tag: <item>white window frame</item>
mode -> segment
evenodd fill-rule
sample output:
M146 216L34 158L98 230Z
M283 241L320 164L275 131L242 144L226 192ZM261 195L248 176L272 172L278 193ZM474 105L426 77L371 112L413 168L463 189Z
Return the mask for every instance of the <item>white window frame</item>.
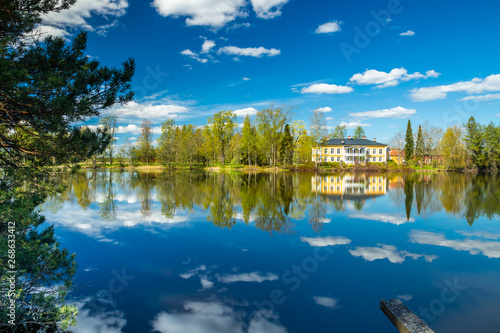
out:
M384 153L383 152L382 153L383 149L379 149L379 153L380 155Z
M382 162L382 159L384 158L380 157L379 158L379 162Z

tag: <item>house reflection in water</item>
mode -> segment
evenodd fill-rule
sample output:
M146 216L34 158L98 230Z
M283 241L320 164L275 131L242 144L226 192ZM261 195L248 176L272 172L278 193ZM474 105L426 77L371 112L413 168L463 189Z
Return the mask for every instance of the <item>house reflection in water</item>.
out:
M376 174L338 174L334 175L317 175L312 177L312 188L313 192L319 193L330 197L347 200L354 199L361 199L374 198L378 196L386 195L388 183L386 175Z

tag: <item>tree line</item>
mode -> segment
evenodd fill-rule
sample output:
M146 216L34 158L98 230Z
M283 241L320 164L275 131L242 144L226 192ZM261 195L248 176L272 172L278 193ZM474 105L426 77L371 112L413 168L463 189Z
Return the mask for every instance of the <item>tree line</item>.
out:
M500 127L491 122L487 125L483 125L477 122L473 116L466 123L448 127L444 130L431 124L427 121L420 125L415 136L413 132L410 119L407 125L406 134L401 130L396 133L390 142L391 148L396 150L400 158L405 160L407 164L413 165L426 163L444 167L448 169L464 169L497 171L500 164Z
M335 138L346 138L348 127L339 125L329 134L327 130L327 123L323 112L316 110L311 113L309 129L303 120L293 120L293 106L272 106L259 111L252 119L248 114L244 119L242 124L238 123L236 114L232 111L220 111L209 118L206 125L197 127L191 124L177 125L173 119L168 119L161 124L161 134L155 146L153 141L152 122L146 119L142 122L140 135L134 144L127 139L120 149L116 150L111 142L105 153L100 157L108 159L110 165L116 159L123 165L139 162L148 164L152 162L171 167L203 165L239 165L276 167L278 165L286 166L311 163L313 147L317 147L326 137ZM107 132L114 134L116 130L116 116L102 117L100 123ZM358 139L366 135L363 127L357 127L353 132L353 137Z

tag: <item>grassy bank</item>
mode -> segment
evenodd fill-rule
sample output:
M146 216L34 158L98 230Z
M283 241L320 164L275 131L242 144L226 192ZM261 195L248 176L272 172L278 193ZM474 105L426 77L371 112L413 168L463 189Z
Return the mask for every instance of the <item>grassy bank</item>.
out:
M263 166L233 165L224 165L219 164L209 165L196 165L198 164L179 166L169 166L153 163L149 164L141 163L135 163L132 165L115 164L111 165L103 163L96 166L100 169L133 170L149 171L150 170L160 171L165 170L195 170L219 172L224 171L264 172L306 171L311 172L319 171L324 172L415 172L441 172L447 170L425 166L422 168L418 167L402 166L392 163L385 164L383 163L371 163L367 165L349 165L337 163L327 163L317 166L313 163L302 164L289 166L283 166L279 165L275 167ZM92 169L92 164L79 164L77 168L88 169Z

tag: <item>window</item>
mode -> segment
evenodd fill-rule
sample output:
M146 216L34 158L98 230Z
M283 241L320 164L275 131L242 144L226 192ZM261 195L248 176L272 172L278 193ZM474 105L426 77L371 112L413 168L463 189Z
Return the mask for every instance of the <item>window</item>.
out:
M332 156L331 158L331 162L334 162L335 161L335 157Z
M340 162L341 160L341 158L339 157L337 157L337 162Z
M367 162L370 162L370 157L367 157Z
M382 149L379 149L379 153L380 155L383 154Z
M328 161L328 158L326 157L324 157L323 161L326 162Z
M382 162L382 159L384 158L380 157L379 158L379 162Z
M364 152L363 148L361 148L360 151L361 154L365 153Z
M341 155L339 154L341 154L341 149L337 149L337 154Z
M368 154L370 154L370 149L367 149L366 152Z
M327 148L324 148L324 154L327 154L328 150Z
M334 154L335 149L333 148L330 149L330 154Z

